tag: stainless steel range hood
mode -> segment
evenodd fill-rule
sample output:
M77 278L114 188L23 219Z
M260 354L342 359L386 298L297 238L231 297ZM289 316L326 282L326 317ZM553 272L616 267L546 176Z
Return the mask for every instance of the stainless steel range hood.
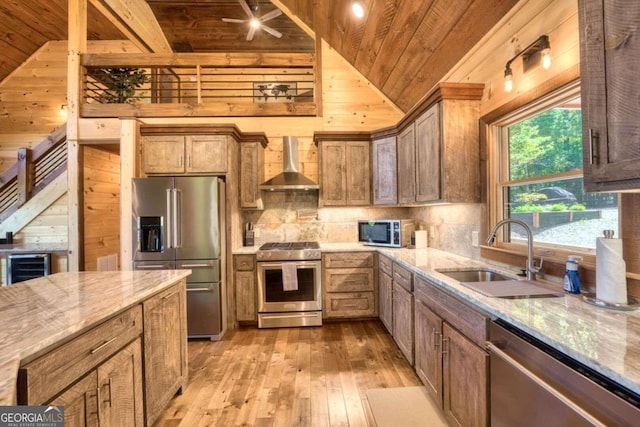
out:
M283 139L283 172L268 180L258 187L262 190L274 191L297 190L315 190L319 189L319 185L303 175L298 170L298 141L296 136L285 136Z

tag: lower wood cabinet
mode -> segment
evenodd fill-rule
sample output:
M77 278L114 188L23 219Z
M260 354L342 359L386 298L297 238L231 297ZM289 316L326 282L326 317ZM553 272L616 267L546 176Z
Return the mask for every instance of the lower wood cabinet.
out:
M392 334L395 341L402 352L412 366L414 363L414 314L413 316L414 305L412 273L408 270L394 262L393 267L392 298L393 326Z
M185 280L171 287L143 302L144 333L145 395L146 425L151 426L174 395L185 388L188 379L186 341L187 343L186 318L186 299Z
M182 279L159 293L102 322L76 337L38 357L23 364L18 371L18 405L65 405L65 427L86 426L151 426L176 392L184 388L187 380L186 313L186 281Z
M236 318L238 322L244 322L257 323L257 307L256 268L256 260L254 255L234 255L234 273L235 299L236 309Z
M375 252L347 252L345 253L328 253L323 255L323 282L323 318L327 319L336 318L360 318L374 317L378 315L377 303L377 295L375 283Z
M142 312L139 305L124 312L86 332L77 338L26 364L20 368L18 383L18 404L39 405L65 405L65 426L73 426L98 425L102 426L119 425L143 426L144 422L141 344L142 324ZM68 385L76 382L73 386L67 389Z
M393 334L393 299L392 276L392 266L393 262L387 257L383 255L378 255L378 282L379 304L379 317L389 333Z
M489 358L482 345L487 338L488 316L470 307L456 298L437 288L424 279L416 276L415 286L415 370L429 392L441 406L450 424L458 426L489 426L489 401L488 386Z

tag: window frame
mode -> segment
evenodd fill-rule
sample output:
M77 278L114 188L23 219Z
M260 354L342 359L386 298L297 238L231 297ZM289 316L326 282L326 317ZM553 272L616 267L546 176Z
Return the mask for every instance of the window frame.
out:
M547 92L543 95L533 94L538 95L536 99L528 99L511 109L503 108L500 112L492 114L492 119L487 120L485 115L483 122L485 126L487 162L486 167L487 175L487 221L485 221L485 237L494 224L505 217L504 198L506 187L531 182L552 181L565 178L575 178L583 176L583 168L562 173L545 176L542 180L538 177L521 179L509 181L508 158L508 138L503 137L508 134L508 126L540 113L561 103L580 96L580 80L576 79ZM534 241L534 254L559 263L564 262L567 256L573 254L582 256L584 264L589 265L595 265L595 249L537 242ZM484 256L488 258L505 258L501 256L491 256L496 252L520 255L526 252L526 238L506 242L504 238L508 231L508 226L503 226L498 232L494 246L482 246Z

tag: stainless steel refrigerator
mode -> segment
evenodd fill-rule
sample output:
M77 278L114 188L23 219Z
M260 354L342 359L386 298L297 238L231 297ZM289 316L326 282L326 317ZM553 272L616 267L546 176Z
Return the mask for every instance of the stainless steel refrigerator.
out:
M223 181L216 177L152 177L148 178L134 178L132 183L133 255L134 269L191 269L192 273L187 279L187 325L189 338L207 337L213 340L219 339L223 334L222 307L224 270L224 211L225 189Z

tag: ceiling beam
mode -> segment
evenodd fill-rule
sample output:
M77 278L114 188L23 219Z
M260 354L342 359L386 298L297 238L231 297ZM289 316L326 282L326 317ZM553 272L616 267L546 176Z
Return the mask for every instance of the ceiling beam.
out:
M171 53L172 49L162 30L151 9L145 0L89 0L91 4L130 40L143 51L157 53Z

